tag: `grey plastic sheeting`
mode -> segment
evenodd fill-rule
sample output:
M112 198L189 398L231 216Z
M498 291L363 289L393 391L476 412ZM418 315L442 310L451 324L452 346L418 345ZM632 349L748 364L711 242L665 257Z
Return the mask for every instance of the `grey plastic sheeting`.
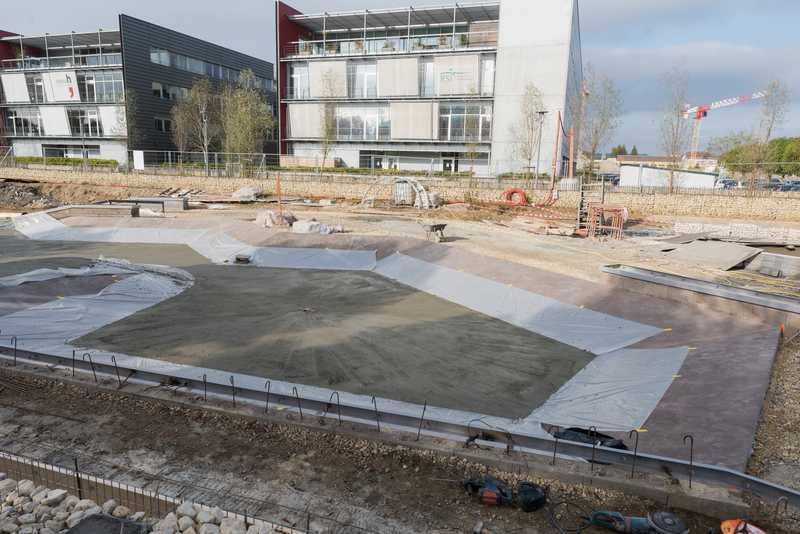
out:
M688 353L688 347L661 349L624 349L599 355L564 385L526 419L561 426L576 426L586 428L591 426L610 431L624 431L641 428L678 373Z
M672 259L689 263L709 266L723 270L730 270L761 253L760 249L745 246L732 243L716 241L694 241L690 243L681 245L669 254Z
M76 277L130 274L130 270L122 268L114 264L101 261L87 267L81 268L65 268L51 269L45 268L19 274L2 277L0 277L0 287L16 287L27 283L42 282L55 279Z
M186 245L215 263L233 263L237 255L250 256L253 264L262 267L331 270L373 270L376 263L376 251L337 250L314 248L255 247L244 243L219 230L191 229L69 227L45 213L18 217L14 219L15 229L30 238L41 240L167 244Z
M220 232L200 230L101 229L69 228L45 214L15 218L16 229L33 239L187 244L213 261L229 261L237 254L249 254L255 265L274 267L372 270L386 277L520 327L599 355L526 418L519 421L430 406L425 418L498 428L541 436L540 421L561 426L594 426L602 430L624 431L640 427L658 403L686 357L688 348L641 350L623 348L659 333L662 329L575 306L471 274L429 263L397 253L375 263L375 252L316 249L259 248L244 244ZM70 297L0 318L0 331L20 333L21 348L69 357L73 348L66 343L179 293L191 282L149 272L127 278L90 297ZM118 354L117 360L120 366L166 374L179 378L196 379L206 373L210 383L229 384L231 373ZM296 386L304 397L327 402L333 390L273 380L272 392L289 397ZM380 409L418 417L422 406L389 399L378 399ZM342 404L366 408L372 406L372 397L342 392ZM238 386L262 390L264 378L235 374ZM99 362L110 355L92 353Z
M375 272L415 288L539 334L583 350L601 354L619 349L660 333L662 329L560 302L553 299L471 274L436 265L397 253L380 261Z

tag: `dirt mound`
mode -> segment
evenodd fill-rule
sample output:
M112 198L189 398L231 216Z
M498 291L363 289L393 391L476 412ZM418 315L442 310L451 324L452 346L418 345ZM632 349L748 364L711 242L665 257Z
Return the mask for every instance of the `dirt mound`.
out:
M24 184L9 182L0 182L0 208L9 209L24 209L28 210L52 208L58 206L59 202L49 194L42 191L40 185L36 184Z

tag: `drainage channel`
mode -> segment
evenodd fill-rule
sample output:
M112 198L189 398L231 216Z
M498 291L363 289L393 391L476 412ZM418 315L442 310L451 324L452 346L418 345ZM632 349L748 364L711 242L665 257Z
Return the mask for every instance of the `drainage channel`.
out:
M674 479L698 482L714 487L737 491L757 498L776 507L781 504L800 510L800 492L732 469L680 459L553 439L495 428L483 428L473 422L466 424L426 417L424 407L419 416L411 416L380 409L373 397L373 406L369 408L341 403L335 393L328 401L305 397L294 387L292 395L270 394L269 390L256 390L238 385L200 378L195 380L180 378L148 370L135 369L118 366L114 358L74 358L40 353L0 346L0 357L16 365L20 362L53 366L90 373L98 383L98 374L117 380L120 388L130 380L146 384L177 384L197 395L231 399L234 406L244 401L249 405L262 405L267 413L272 405L299 412L301 421L304 415L332 419L340 424L343 420L375 426L379 432L387 427L413 434L419 440L421 434L442 437L456 441L477 442L486 447L505 448L507 452L533 453L540 454L545 450L555 455L608 464L635 473L670 474Z

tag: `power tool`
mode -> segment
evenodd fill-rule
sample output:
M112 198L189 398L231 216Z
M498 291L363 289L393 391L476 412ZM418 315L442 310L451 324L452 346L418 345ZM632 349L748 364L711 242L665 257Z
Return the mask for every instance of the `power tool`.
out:
M547 497L547 491L539 485L529 482L520 482L515 493L505 483L487 475L484 479L471 479L464 482L465 487L469 493L478 497L481 503L490 506L516 506L526 512L534 512L544 507Z
M689 530L685 523L677 516L668 512L657 512L650 514L646 517L639 517L623 516L620 512L600 511L594 511L589 518L589 524L624 534L688 534Z

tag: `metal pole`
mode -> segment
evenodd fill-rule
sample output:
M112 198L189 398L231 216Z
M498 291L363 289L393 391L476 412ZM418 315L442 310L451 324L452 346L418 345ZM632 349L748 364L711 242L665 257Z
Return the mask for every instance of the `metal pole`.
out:
M48 45L47 36L50 35L46 33L44 36L45 46L45 51L47 64L47 68L50 68L49 59L49 49Z
M20 55L22 68L24 71L25 67L25 58L24 51L23 36L21 35L19 36L20 50Z
M327 34L326 36L327 28L327 17L328 15L326 11L323 16L323 55L326 55L327 51Z
M453 10L452 36L451 48L454 49L456 48L456 30L457 12L458 4L455 4Z
M102 35L101 37L102 28L98 28L98 39L99 55L98 62L99 60L99 65L102 66L103 64L102 42Z
M363 53L367 54L366 53L367 47L367 18L368 10L365 10L363 18Z
M407 35L406 52L412 51L411 42L411 19L413 7L408 7L407 24Z
M569 165L568 176L570 179L573 178L573 168L574 146L574 132L573 128L570 128L569 133Z
M75 64L75 55L74 40L74 36L75 32L73 30L70 35L71 43L71 50L72 66L76 65Z
M537 149L536 174L537 185L538 183L538 177L540 173L541 153L541 149L544 119L547 111L539 111L539 124L538 145Z

